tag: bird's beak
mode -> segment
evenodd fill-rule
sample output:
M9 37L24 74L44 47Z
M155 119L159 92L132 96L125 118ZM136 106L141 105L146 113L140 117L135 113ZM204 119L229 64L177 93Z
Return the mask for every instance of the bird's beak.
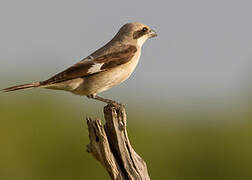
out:
M152 28L149 32L149 38L152 38L157 36L157 34Z

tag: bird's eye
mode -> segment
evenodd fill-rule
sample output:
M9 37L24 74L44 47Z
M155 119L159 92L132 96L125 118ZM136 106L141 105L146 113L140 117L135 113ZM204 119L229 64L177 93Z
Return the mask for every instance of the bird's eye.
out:
M145 26L142 30L142 32L146 32L148 30Z

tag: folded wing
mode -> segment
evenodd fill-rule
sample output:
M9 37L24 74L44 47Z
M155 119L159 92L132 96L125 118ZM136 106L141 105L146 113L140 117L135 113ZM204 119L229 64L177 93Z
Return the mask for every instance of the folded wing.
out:
M136 46L128 45L127 46L119 51L116 51L103 55L94 58L91 56L88 57L83 60L60 73L59 73L45 81L40 82L41 85L47 85L65 81L77 78L88 76L104 71L108 70L115 67L126 63L130 61L135 54L137 50Z

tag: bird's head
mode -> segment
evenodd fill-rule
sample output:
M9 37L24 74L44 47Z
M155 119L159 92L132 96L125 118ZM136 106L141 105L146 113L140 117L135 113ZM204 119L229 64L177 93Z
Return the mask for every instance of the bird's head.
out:
M141 23L133 22L135 23L128 23L122 26L116 36L117 37L121 39L126 39L131 42L133 42L140 47L142 46L147 39L157 36L157 33L152 29L146 25Z

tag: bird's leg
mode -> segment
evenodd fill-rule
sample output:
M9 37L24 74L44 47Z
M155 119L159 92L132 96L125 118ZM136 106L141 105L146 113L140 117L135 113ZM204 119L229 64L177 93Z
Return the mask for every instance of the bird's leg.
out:
M86 96L89 98L98 100L108 104L119 104L117 102L109 99L106 99L96 95L97 94L93 94Z

